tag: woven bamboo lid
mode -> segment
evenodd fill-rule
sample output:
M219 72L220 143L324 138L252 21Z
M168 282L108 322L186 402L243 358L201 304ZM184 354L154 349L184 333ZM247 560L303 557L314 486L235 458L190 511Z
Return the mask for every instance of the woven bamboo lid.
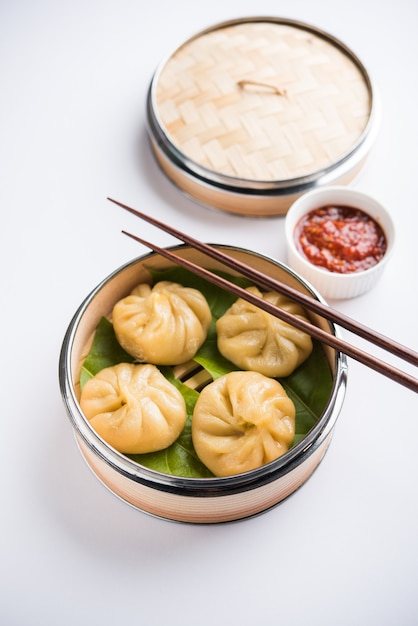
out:
M222 23L197 34L182 45L157 68L150 85L147 104L148 129L152 147L162 169L175 184L198 201L229 212L251 215L284 214L297 196L313 186L333 182L348 183L357 173L369 151L374 134L376 107L370 78L360 60L343 44L326 33L303 23L278 18L249 18Z

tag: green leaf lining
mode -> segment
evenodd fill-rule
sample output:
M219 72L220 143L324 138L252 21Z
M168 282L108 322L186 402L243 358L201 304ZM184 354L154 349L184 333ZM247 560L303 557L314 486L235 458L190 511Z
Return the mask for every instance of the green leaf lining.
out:
M121 347L116 338L111 322L103 317L100 322L96 330L93 342L91 347L89 353L83 363L80 376L80 385L81 389L88 380L93 377L101 370L122 362L129 363L134 363L134 358L130 355Z
M296 407L296 425L293 446L305 437L321 415L328 401L332 387L332 374L324 352L319 342L313 340L313 350L309 358L289 376L279 380ZM165 377L180 390L186 402L187 418L185 427L181 435L171 446L164 450L146 454L126 456L142 465L163 473L185 477L203 478L212 476L211 472L201 463L194 449L191 434L191 423L194 406L199 394L176 378L171 367L159 367ZM153 273L154 281L167 280L200 290L206 298L211 309L213 318L207 339L193 359L206 369L213 379L239 369L220 354L217 347L215 324L217 319L231 306L236 297L182 268L173 268L163 272ZM91 349L83 364L80 380L81 387L92 377L102 369L123 362L136 362L133 358L123 350L117 341L112 324L103 317L97 328ZM222 274L244 287L251 284L244 279Z

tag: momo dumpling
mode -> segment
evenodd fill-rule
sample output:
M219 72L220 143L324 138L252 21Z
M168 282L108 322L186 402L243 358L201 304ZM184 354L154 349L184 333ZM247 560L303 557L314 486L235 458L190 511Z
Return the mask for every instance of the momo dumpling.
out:
M195 406L192 419L192 437L195 450L199 458L214 475L219 477L233 475L257 468L278 458L286 452L294 439L295 429L295 407L279 382L256 372L236 371L227 374L217 379L202 390Z
M122 453L139 454L161 450L171 445L178 437L184 428L186 420L186 409L183 397L176 387L169 382L154 365L121 363L104 369L84 384L81 394L80 407L93 428L111 446Z
M313 348L311 337L306 333L266 312L243 299L238 299L234 303L216 323L218 349L222 355L238 367L245 370L252 370L274 378L289 376L310 354ZM309 321L302 307L280 294L273 292L262 293L255 287L249 287L247 290L300 318Z
M160 281L152 287L147 284L139 284L131 294L118 302L113 308L112 320L116 336L121 346L139 361L159 365L176 365L192 359L205 340L211 323L212 317L208 303L200 291L167 281Z

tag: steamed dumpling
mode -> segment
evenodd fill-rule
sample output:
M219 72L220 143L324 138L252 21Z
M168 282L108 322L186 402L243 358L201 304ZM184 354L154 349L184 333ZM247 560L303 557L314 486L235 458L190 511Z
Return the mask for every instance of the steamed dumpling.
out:
M97 433L116 450L123 453L139 454L161 450L171 445L178 437L184 428L186 420L186 409L183 397L176 387L169 382L154 365L138 365L123 363L104 369L86 383L82 390L80 401L81 409Z
M175 365L191 360L206 339L212 316L209 306L202 293L195 289L185 287L177 283L162 280L153 287L147 284L141 284L134 289L130 295L117 303L113 308L112 319L116 336L121 346L139 361L160 365Z
M196 403L192 420L192 435L194 447L199 458L212 472L215 476L229 476L257 468L278 458L286 452L294 439L295 429L295 407L279 382L255 372L238 372L227 373L203 389Z
M285 377L292 373L310 354L312 350L312 341L309 335L242 299L238 299L234 303L216 323L218 348L222 355L241 369L256 371L271 377ZM308 321L303 308L282 295L274 292L262 293L255 287L250 287L246 289L294 315Z

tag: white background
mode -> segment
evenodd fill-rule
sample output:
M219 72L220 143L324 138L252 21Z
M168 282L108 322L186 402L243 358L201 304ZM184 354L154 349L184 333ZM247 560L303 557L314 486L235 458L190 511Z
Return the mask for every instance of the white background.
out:
M417 112L418 4L413 0L368 0L340 3L333 0L211 0L205 3L194 0L71 0L0 0L0 252L1 256L0 571L0 623L9 626L109 624L235 625L410 626L418 624L418 407L416 395L351 360L346 399L330 449L321 465L305 486L279 507L254 519L226 525L196 526L157 520L124 504L104 488L85 465L77 449L58 389L58 356L65 330L79 304L103 277L146 250L119 233L122 228L132 229L161 245L172 245L172 238L134 219L105 200L108 195L149 212L203 240L246 247L284 261L283 218L258 219L237 217L204 208L184 196L161 174L151 155L145 132L145 98L151 76L159 61L192 34L219 21L250 15L280 16L306 21L342 39L364 62L380 93L384 115L377 140L366 167L353 185L382 201L394 215L398 247L381 281L373 291L355 300L333 303L344 312L417 350L417 176L418 116Z

